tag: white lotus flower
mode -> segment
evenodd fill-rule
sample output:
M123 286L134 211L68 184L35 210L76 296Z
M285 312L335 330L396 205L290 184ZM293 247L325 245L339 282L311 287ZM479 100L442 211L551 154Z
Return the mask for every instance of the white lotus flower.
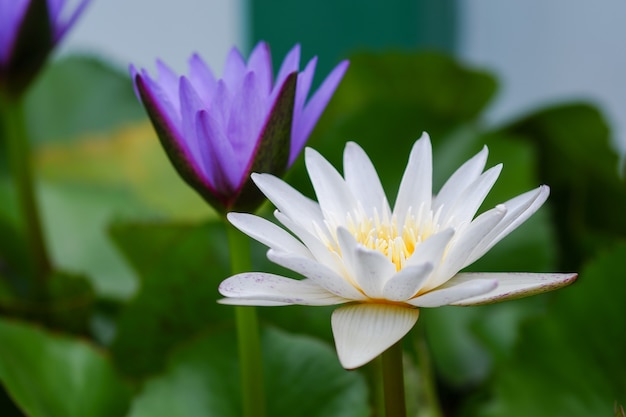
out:
M401 339L417 322L420 307L459 306L486 304L547 291L566 285L576 279L576 274L497 273L460 273L534 213L547 199L550 189L545 185L516 197L473 218L501 171L501 164L483 172L488 152L486 147L454 173L434 198L432 192L432 153L430 139L425 132L414 145L400 187L394 209L390 208L375 169L364 151L356 143L348 143L344 153L344 178L317 152L309 148L305 152L306 166L319 202L309 199L278 178L268 174L253 174L254 182L277 208L275 216L291 233L264 218L242 213L230 213L227 218L237 228L270 248L267 254L269 260L306 277L298 280L261 272L242 273L226 279L219 287L223 304L271 306L298 304L305 305L348 304L333 311L331 322L339 359L344 368L351 369L364 365Z

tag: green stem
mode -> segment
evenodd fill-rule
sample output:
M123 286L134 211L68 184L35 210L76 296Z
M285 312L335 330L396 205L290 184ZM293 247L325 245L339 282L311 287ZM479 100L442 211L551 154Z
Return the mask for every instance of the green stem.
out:
M366 375L369 389L372 400L372 408L370 417L385 417L385 409L384 390L382 380L383 372L382 359L382 355L374 359L371 363L366 366L367 370Z
M432 362L425 336L425 330L423 326L418 325L415 334L415 345L417 354L418 366L420 373L420 380L422 387L425 402L429 410L432 417L442 417L443 415L441 410L436 387Z
M263 379L263 374L258 320L255 306L235 306L241 375L243 407L243 417L264 417L266 413ZM250 244L248 238L228 223L227 228L231 261L232 274L249 271L251 266L250 253Z
M20 98L14 99L4 96L0 92L0 123L6 142L8 156L13 179L23 220L27 243L33 259L35 268L35 297L45 297L46 289L46 280L51 271L51 263L46 246L38 209L33 178L32 159L30 146L26 131L23 107L23 103Z
M399 341L388 349L382 354L384 394L386 417L406 417L406 409L404 383L403 364L402 355L403 351L402 346L402 341Z

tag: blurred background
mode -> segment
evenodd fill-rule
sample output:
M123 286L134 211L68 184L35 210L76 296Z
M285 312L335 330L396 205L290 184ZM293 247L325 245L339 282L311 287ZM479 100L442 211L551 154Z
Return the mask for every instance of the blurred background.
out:
M420 48L444 50L469 63L492 72L499 79L500 89L484 116L491 123L499 123L537 107L573 99L583 99L598 104L613 126L614 143L623 155L626 148L626 91L619 87L626 71L626 54L622 53L625 31L623 21L626 16L626 3L618 0L606 0L598 3L581 0L528 1L454 0L395 0L384 2L377 0L321 0L305 4L283 0L179 0L175 2L146 0L95 0L63 44L57 57L76 52L94 52L125 68L130 63L153 69L155 59L160 58L179 71L185 70L187 56L197 51L215 68L220 68L228 50L233 44L247 51L260 38L271 43L275 56L281 57L296 41L302 43L304 59L314 53L324 57L319 64L326 71L339 60L356 51L395 48L409 50Z

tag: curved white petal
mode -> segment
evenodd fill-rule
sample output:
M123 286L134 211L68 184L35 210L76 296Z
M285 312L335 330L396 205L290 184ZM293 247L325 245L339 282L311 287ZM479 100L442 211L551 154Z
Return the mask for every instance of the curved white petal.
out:
M218 291L227 298L219 301L223 304L254 305L267 305L262 302L279 303L270 305L289 305L294 304L318 306L340 304L350 301L335 295L309 280L295 280L272 274L251 272L232 276L221 283Z
M432 277L426 285L424 290L429 290L440 286L464 267L469 264L467 260L477 244L500 222L506 213L506 209L501 206L497 207L482 214L466 227L449 246L443 262L434 272Z
M415 295L422 287L428 278L433 269L433 263L426 263L419 265L405 267L402 269L388 280L383 289L382 295L384 299L395 301L406 301Z
M417 245L412 255L406 261L405 267L409 266L418 265L428 262L432 263L434 265L438 265L441 261L443 255L448 244L453 237L455 233L454 229L448 228L429 237L421 243Z
M391 211L385 193L377 173L370 159L361 147L353 142L348 142L345 148L343 160L345 181L355 197L360 202L366 213L370 218L374 218L376 214L381 217L391 218Z
M338 257L334 255L329 247L316 234L311 232L289 218L279 211L275 211L274 215L278 220L283 225L298 237L310 252L315 260L338 272L342 271L343 266L338 261ZM320 231L319 234L324 234L324 231Z
M536 189L520 195L502 204L507 209L507 213L502 220L474 249L468 260L468 265L478 259L496 244L505 237L538 210L548 198L549 194L549 186L543 185Z
M494 279L476 279L460 282L451 279L442 286L406 302L412 305L420 307L438 307L455 303L473 297L485 294L495 289L498 284L498 280Z
M446 224L451 221L454 224L461 224L470 222L478 210L499 176L502 169L502 164L499 164L486 171L468 186L458 197L456 201L447 213L446 217L440 217L440 224Z
M324 220L319 206L316 202L303 195L288 184L280 179L270 174L262 173L252 173L251 178L259 188L276 207L281 212L310 231L314 222L323 223Z
M313 282L339 297L351 300L361 301L367 298L344 278L328 267L313 260L291 254L269 250L267 254L268 259L275 263L300 274L308 278Z
M395 266L389 261L385 255L378 251L367 249L358 244L352 235L347 229L340 227L337 231L337 235L341 250L342 256L349 272L363 292L370 298L381 298L384 283L395 273Z
M238 213L232 212L227 214L227 218L231 224L252 238L275 250L294 253L306 257L312 257L311 252L296 238L275 224L261 217L246 213Z
M334 167L316 151L311 148L305 148L305 161L308 173L324 217L339 225L345 224L346 215L357 207L353 195L344 180Z
M369 362L401 339L415 324L419 315L418 309L392 305L380 304L354 304L340 307L333 312L331 321L338 357L343 367L347 369L353 369L361 366Z
M447 213L452 207L457 200L459 195L475 180L479 177L485 166L488 155L488 149L485 145L482 150L456 170L445 183L435 198L433 205L433 210L435 211L442 207L441 218L447 218Z
M460 273L451 280L455 282L465 282L478 279L496 279L499 285L493 290L487 293L464 299L452 304L461 306L478 305L487 304L524 297L554 290L563 287L572 283L577 277L577 273L565 273L561 274L551 273Z
M403 222L410 208L417 211L423 203L425 210L431 210L432 190L432 148L429 136L424 132L419 140L415 142L410 154L408 163L403 175L394 208L393 213L400 222Z

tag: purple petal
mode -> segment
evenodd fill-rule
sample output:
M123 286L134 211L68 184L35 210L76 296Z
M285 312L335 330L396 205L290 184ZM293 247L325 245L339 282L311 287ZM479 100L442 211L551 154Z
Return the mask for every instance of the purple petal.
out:
M265 122L267 115L267 111L256 76L255 72L250 72L246 74L241 90L236 91L234 95L227 127L227 135L232 146L238 157L238 163L244 166L248 166L254 150L261 135L261 131Z
M11 56L19 30L30 2L29 0L0 0L0 16L2 16L2 23L0 26L0 66L7 64Z
M203 103L190 82L186 77L180 77L180 100L181 106L182 132L182 136L190 151L194 160L199 163L202 159L198 139L196 125L196 115L199 111L204 109Z
M91 0L82 0L75 8L71 14L67 18L60 21L62 18L61 14L62 10L53 13L53 7L49 5L50 9L51 24L54 28L53 39L55 43L60 41L71 27L73 26ZM61 0L54 1L50 0L48 4L62 2L61 8L67 5L68 2Z
M189 70L189 78L194 88L202 100L207 109L211 103L211 99L214 94L217 87L217 81L212 71L198 54L193 54L188 62Z
M157 60L156 66L157 68L157 79L155 84L157 84L159 89L165 94L165 97L179 115L180 115L180 110L179 93L178 89L179 85L179 77L172 69L160 60ZM147 76L147 73L143 74Z
M231 91L235 91L240 88L243 78L247 71L244 59L238 49L233 47L230 51L226 61L222 77L223 82L225 83Z
M313 129L327 105L344 75L348 67L348 61L343 61L337 65L324 81L305 106L297 120L297 124L294 116L294 124L292 128L292 142L290 158L290 164L292 164L304 146Z
M201 110L196 116L198 142L200 146L200 152L202 159L204 171L215 189L223 196L232 196L237 186L237 182L241 175L239 171L239 167L232 162L236 160L234 152L220 124L207 111Z
M275 100L276 96L282 87L282 85L290 74L299 70L300 54L300 45L296 44L288 53L284 59L278 72L274 86L273 86L271 103Z
M264 97L268 97L271 93L273 76L270 50L268 45L264 42L259 42L252 52L248 60L247 70L255 73L257 82L259 85L259 90Z

